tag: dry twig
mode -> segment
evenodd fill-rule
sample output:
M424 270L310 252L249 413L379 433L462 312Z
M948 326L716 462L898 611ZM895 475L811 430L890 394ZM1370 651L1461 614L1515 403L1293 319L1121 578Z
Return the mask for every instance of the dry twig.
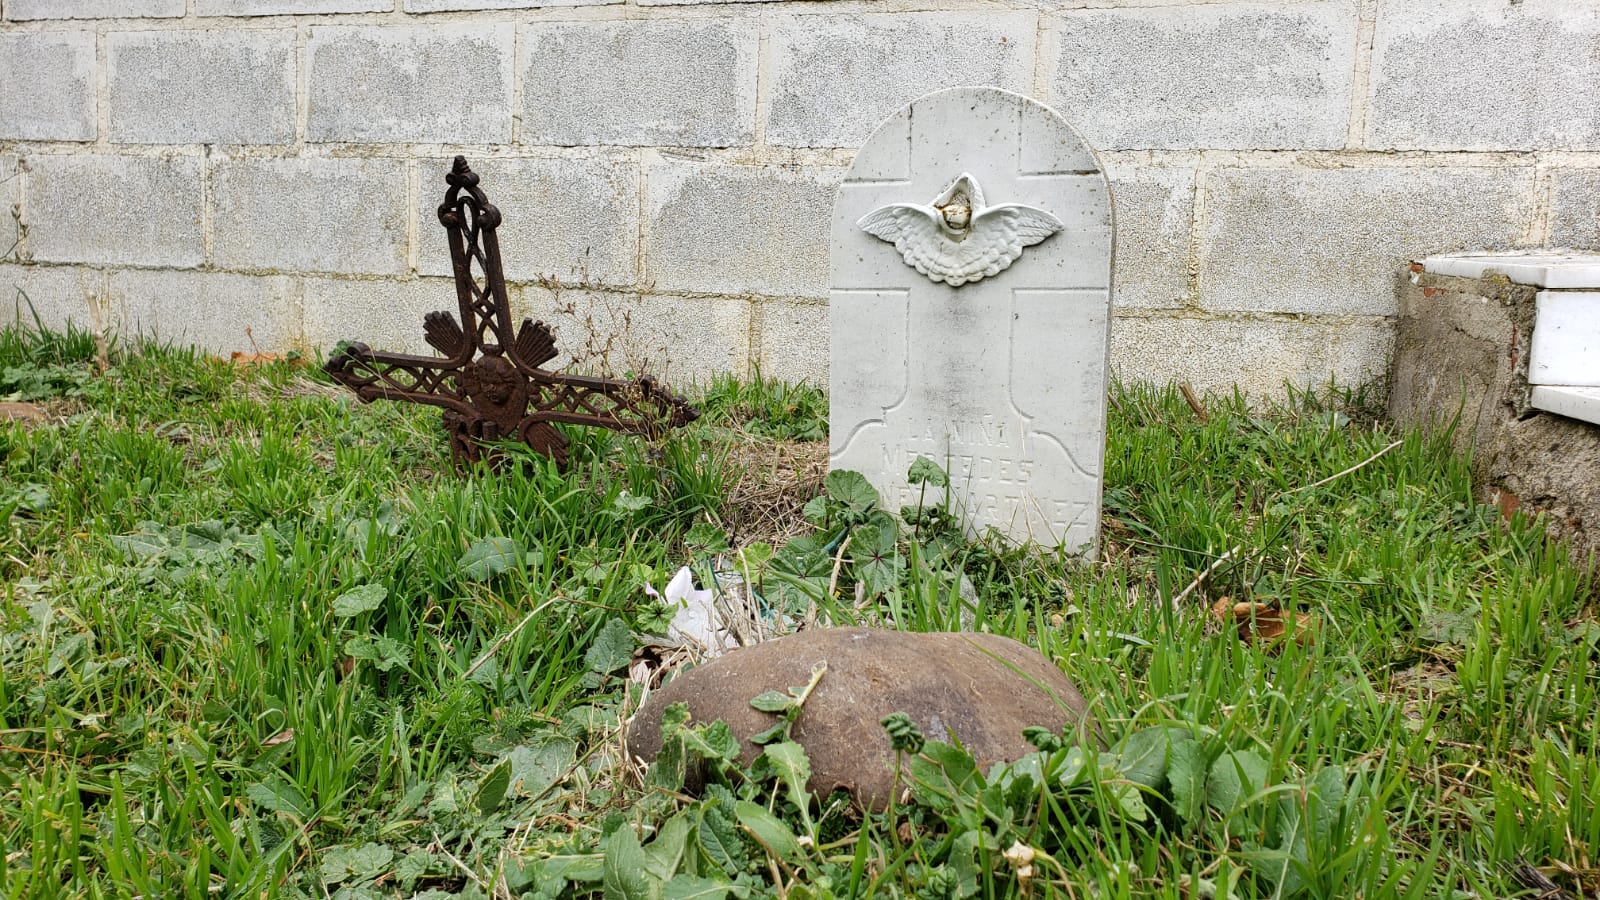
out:
M834 596L837 586L846 552L854 535L847 535L841 544L835 557L827 593L828 598Z
M1202 423L1210 422L1209 414L1188 383L1184 381L1179 383L1179 388L1185 400Z
M1207 568L1197 575L1185 589L1171 599L1171 604L1175 606L1192 593L1219 568L1236 554L1242 550L1243 544L1233 547L1214 560Z
M1404 440L1396 440L1381 450L1362 461L1339 472L1309 484L1286 490L1279 494L1278 498L1324 485L1355 472L1379 459L1402 444ZM1219 568L1243 549L1243 544L1235 546L1220 556L1194 578L1188 586L1169 601L1175 605L1195 591ZM1188 397L1191 393L1186 390L1184 395ZM1203 411L1197 408L1197 413Z
M1526 888L1537 892L1534 896L1535 900L1563 900L1571 895L1540 871L1525 860L1521 860L1517 866L1512 869L1514 879Z
M810 529L802 513L804 503L820 491L827 467L827 445L825 441L806 442L778 440L735 430L728 448L728 458L739 474L729 491L725 522L732 542L739 547L763 541L775 547Z
M499 638L477 659L472 663L461 678L466 681L505 644L515 637L526 624L536 615L561 598L559 595L552 597L532 610L508 632Z
M1339 472L1313 483L1284 491L1283 495L1290 494L1322 486L1360 469L1377 460L1402 444L1404 440L1396 440L1381 450L1359 463Z

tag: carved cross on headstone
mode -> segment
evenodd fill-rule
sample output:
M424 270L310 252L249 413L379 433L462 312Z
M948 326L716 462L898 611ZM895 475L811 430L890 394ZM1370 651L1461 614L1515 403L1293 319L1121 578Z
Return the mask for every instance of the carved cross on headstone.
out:
M446 179L449 187L437 214L448 235L461 321L441 310L424 316L425 341L443 356L433 357L373 351L363 343L352 343L328 360L324 370L365 402L384 398L441 407L457 465L489 458L488 441L516 439L564 464L568 442L551 423L562 422L653 436L695 420L699 412L648 376L628 381L565 374L541 368L558 355L549 326L526 318L514 334L496 232L502 215L478 186L479 178L459 155Z

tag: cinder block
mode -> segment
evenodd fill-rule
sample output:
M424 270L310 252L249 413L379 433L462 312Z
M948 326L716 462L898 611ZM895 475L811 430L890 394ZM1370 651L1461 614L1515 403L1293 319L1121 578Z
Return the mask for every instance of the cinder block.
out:
M15 259L19 255L17 217L20 213L20 176L17 157L9 154L0 154L0 260Z
M0 86L0 135L0 139L90 141L96 137L96 106L94 76L95 36L90 32L45 32L41 33L0 35Z
M482 185L504 216L498 235L507 279L515 281L552 277L567 283L631 285L637 277L639 198L639 172L636 163L589 159L493 159L469 160L474 171L482 176ZM451 164L449 158L420 161L422 176L418 210L418 269L422 274L443 276L453 274L444 232L436 213L447 186L443 179Z
M397 0L197 0L196 13L202 16L252 16L393 11Z
M463 10L511 9L600 5L620 3L624 0L404 0L404 7L407 12L416 13Z
M193 267L203 262L202 217L202 162L199 158L178 156L159 158L100 155L65 156L37 155L27 158L23 206L30 252L33 260L150 266Z
M308 45L310 106L308 138L313 141L457 143L505 143L510 141L514 34L512 25L473 24L411 27L314 26Z
M529 284L511 286L512 315L518 326L525 318L548 324L555 336L558 356L546 365L550 368L577 373L621 377L631 371L641 371L652 355L640 334L628 331L633 312L639 302L639 296L623 292L543 287Z
M606 144L730 147L751 142L754 124L757 33L751 25L718 19L664 22L637 21L527 26L523 34L523 102L520 139L524 144L577 145Z
M458 303L453 283L448 279L397 280L379 279L349 280L322 278L305 278L302 283L303 339L308 348L328 355L337 342L343 340L361 341L373 349L431 356L437 353L423 340L423 316L429 312L441 309L456 314Z
M638 6L690 5L695 5L713 3L722 3L726 2L741 3L777 2L780 0L635 0Z
M844 174L840 170L807 168L779 169L670 161L648 170L648 230L645 252L646 278L660 290L821 298L828 296L829 228L834 194Z
M185 0L4 0L4 18L8 20L126 18L151 17L182 17L185 13Z
M240 351L282 352L291 348L298 318L292 279L219 273L126 270L111 273L109 287L110 323L124 339L137 335L180 344L193 345L218 354Z
M648 373L681 391L694 382L704 383L714 373L731 371L743 375L748 368L750 304L740 298L643 296L605 291L564 291L558 294L530 286L524 292L525 315L551 324L562 354L552 365L575 371L596 372L617 378L628 373Z
M1447 167L1315 170L1220 170L1207 177L1204 187L1210 212L1201 247L1200 302L1205 308L1323 314L1394 315L1397 309L1396 280L1410 261L1438 251L1508 249L1519 243L1531 217L1532 172L1521 168L1451 168Z
M1394 340L1391 326L1260 321L1223 321L1165 317L1120 317L1112 320L1112 363L1119 376L1126 381L1141 380L1160 384L1185 380L1198 390L1231 391L1235 384L1258 400L1284 397L1286 384L1299 388L1324 386L1332 379L1345 386L1365 383L1384 373Z
M63 330L69 322L86 329L93 328L97 319L94 307L104 302L106 275L101 271L79 267L0 264L0 324L16 321L31 327L40 324L53 330Z
M1097 149L1237 148L1242 149L1339 148L1345 144L1357 25L1356 0L1329 0L1325 2L1187 4L1167 8L1076 10L1062 13L1047 38L1048 101L1062 111Z
M214 169L213 251L215 264L223 268L274 269L295 272L396 275L404 272L406 249L406 175L403 161L372 159L259 159L224 161Z
M774 26L771 39L773 78L767 142L782 146L811 147L859 147L882 120L926 92L953 85L990 85L1026 93L1032 79L1037 16L1032 12L938 13L856 15L803 15L783 17Z
M762 377L773 377L792 382L803 382L826 390L829 384L830 352L830 308L828 303L812 303L784 300L768 300L760 303L755 312L759 322L759 347L755 361Z
M1560 0L1526 0L1517 4L1498 0L1382 0L1375 30L1366 142L1373 149L1600 149L1600 93L1592 89L1600 56L1600 9L1593 4Z
M1116 224L1113 303L1115 307L1168 308L1184 306L1188 298L1191 257L1190 241L1193 219L1195 173L1192 169L1113 165L1108 168Z
M110 140L123 143L184 144L188 143L285 144L294 139L295 70L293 30L233 30L225 31L150 31L115 33L107 35Z
M1593 250L1600 250L1600 170L1588 169L1564 169L1554 173L1551 215L1551 242L1553 246Z

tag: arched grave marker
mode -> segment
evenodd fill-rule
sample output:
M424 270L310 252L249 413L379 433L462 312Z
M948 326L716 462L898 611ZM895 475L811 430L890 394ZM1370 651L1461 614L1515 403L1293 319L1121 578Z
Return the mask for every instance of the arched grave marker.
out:
M882 124L860 151L837 196L832 223L831 357L831 466L863 472L891 506L916 504L921 487L907 484L907 469L918 456L927 456L950 471L950 497L972 533L994 527L1012 539L1088 551L1097 543L1104 450L1113 232L1109 187L1092 150L1058 114L1031 99L995 88L955 88L923 96Z

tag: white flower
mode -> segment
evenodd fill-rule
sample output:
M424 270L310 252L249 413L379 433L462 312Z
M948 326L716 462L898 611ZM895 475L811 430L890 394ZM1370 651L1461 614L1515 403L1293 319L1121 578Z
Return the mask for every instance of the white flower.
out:
M663 595L647 584L644 589L648 595L657 599L676 611L668 629L669 637L692 642L713 653L724 650L725 627L715 605L715 591L708 589L694 589L692 570L686 566L679 570L668 584Z
M1012 846L1002 853L1003 857L1012 868L1017 869L1029 866L1036 856L1036 852L1032 847L1015 840Z

